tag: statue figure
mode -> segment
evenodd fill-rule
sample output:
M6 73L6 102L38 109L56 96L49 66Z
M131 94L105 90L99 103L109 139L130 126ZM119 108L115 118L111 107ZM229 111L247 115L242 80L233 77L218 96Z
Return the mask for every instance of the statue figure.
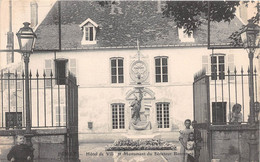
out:
M130 106L132 107L134 112L133 111L132 118L133 119L135 120L135 125L139 119L139 121L141 121L140 116L141 103L143 96L141 91L139 88L139 100L135 95L135 100L132 102Z

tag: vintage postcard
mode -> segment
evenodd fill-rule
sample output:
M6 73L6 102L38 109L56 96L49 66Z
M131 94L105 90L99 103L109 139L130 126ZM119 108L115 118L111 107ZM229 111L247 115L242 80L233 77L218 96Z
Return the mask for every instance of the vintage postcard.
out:
M44 161L119 162L254 162L259 161L259 117L260 79L258 74L260 69L259 48L259 1L184 1L144 0L137 1L127 0L102 1L88 0L0 0L0 157L0 161Z

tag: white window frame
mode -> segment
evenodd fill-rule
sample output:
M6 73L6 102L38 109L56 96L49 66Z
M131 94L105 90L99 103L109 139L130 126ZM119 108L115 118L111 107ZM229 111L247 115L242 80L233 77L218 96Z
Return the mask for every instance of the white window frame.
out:
M111 81L110 79L111 84L122 84L125 82L124 71L124 58L122 57L113 57L111 58L110 59L110 75L111 73L110 77ZM120 67L121 69L121 65L119 68L118 64L118 61L121 60L123 61L123 67L122 65L123 70L123 74L121 75L120 76L124 77L123 78L123 82L121 83L119 83L119 73L118 74L119 70ZM112 72L112 60L116 60L116 75L113 75ZM114 83L112 81L112 77L115 76L116 76L116 82Z
M125 105L124 103L112 103L111 106L111 118L112 130L124 130L126 127L126 119L125 117L126 115L125 110L126 112ZM114 125L113 120L114 120L113 115L113 106L116 106L117 116L117 125L118 126L114 127L113 123ZM118 106L122 106L123 110L122 113L123 111L123 124L121 128L120 121L120 120L122 117L122 115L120 119L119 109L120 107Z
M156 121L158 124L158 128L161 129L169 129L171 128L170 121L170 102L157 102L156 105ZM168 128L164 123L165 119L164 108L165 110L164 104L167 104L168 106ZM162 126L163 127L159 128L158 113L158 105L161 105L162 107L162 111L161 118Z
M169 81L169 60L168 56L158 56L154 58L155 72L155 83L168 83ZM167 66L165 67L167 67L167 81L163 81L163 67ZM156 68L159 67L160 67L160 73L161 81L159 82L157 82L156 77L158 75L160 75L156 73ZM162 59L165 58L166 58L167 62L167 65L162 65ZM160 59L160 66L156 66L156 59Z
M211 55L210 56L210 67L211 71L210 72L212 77L212 71L213 73L212 68L212 60L211 62L212 57L216 57L216 63L215 63L217 67L216 76L217 74L216 78L217 77L216 79L211 78L211 80L225 80L226 78L226 61L227 63L225 54L213 54ZM220 64L223 65L224 65L224 78L222 79L220 79L220 75L219 66ZM220 63L219 62L219 57L222 56L224 57L224 63Z
M182 27L183 28L178 28L178 35L181 42L195 42L195 40L193 36L193 31L191 31L190 35L186 33L184 33L185 29Z

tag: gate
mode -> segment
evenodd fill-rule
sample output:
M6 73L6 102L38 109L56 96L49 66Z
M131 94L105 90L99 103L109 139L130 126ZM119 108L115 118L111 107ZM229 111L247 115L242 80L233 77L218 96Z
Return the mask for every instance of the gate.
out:
M69 74L67 80L67 84L66 93L67 103L66 103L68 108L67 111L68 116L67 117L67 137L66 141L67 145L67 158L70 160L74 161L79 158L79 153L78 134L78 87L76 77L72 76L74 75Z
M193 89L193 104L194 120L198 122L192 127L194 127L195 137L196 146L195 151L196 157L199 157L198 161L207 162L205 161L210 161L210 154L211 156L210 149L211 145L210 138L211 140L210 135L211 136L209 128L210 116L210 109L209 111L210 105L210 98L209 93L210 89L209 84L209 76L207 76L203 73L201 73L194 78ZM200 141L196 142L198 136L201 136L202 140L200 143Z

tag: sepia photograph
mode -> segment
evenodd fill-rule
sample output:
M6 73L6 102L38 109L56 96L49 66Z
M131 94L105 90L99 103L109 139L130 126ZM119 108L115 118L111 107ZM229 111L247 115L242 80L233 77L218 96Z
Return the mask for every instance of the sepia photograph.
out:
M158 0L14 0L0 0L0 162L151 162L260 162L259 132L260 124L260 49L260 24L259 19L260 5L258 0L242 1L235 0L231 1Z

